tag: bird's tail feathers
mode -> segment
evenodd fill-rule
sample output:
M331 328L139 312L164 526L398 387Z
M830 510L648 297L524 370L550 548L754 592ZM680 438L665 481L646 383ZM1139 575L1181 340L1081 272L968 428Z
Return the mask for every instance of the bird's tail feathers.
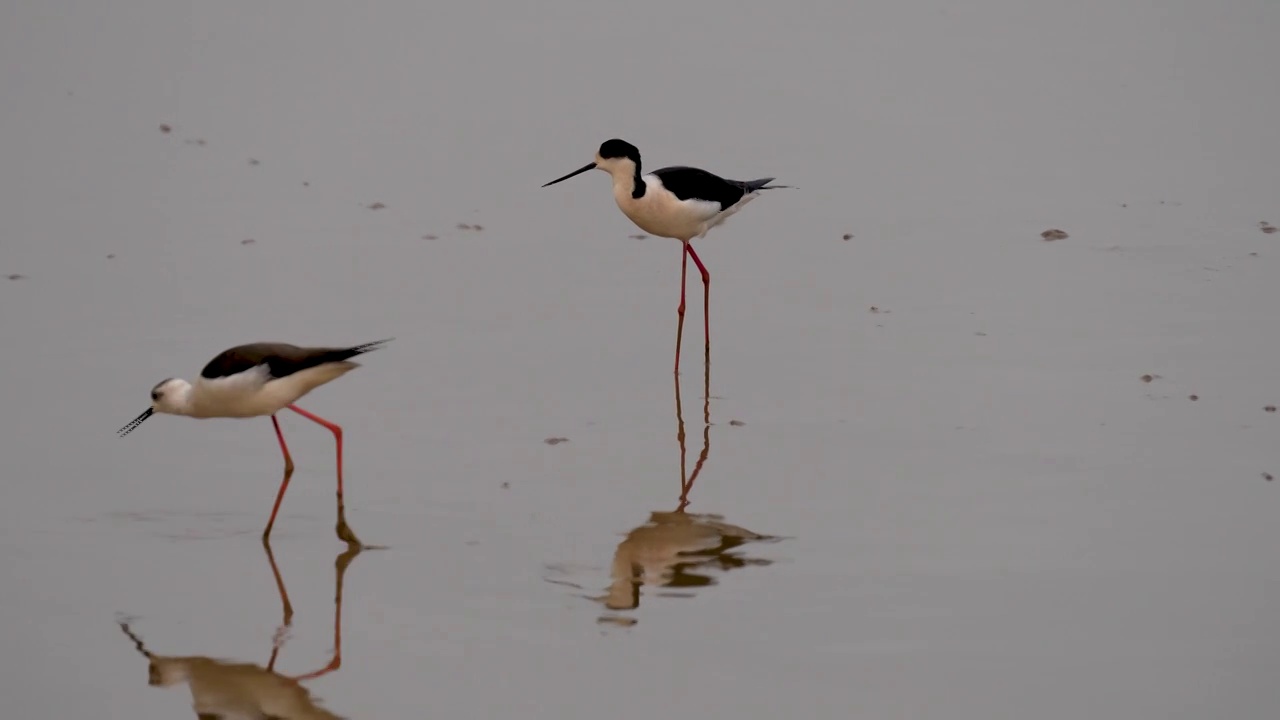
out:
M775 189L796 189L795 186L779 185L768 185L776 178L762 178L743 182L742 185L747 192L755 192L760 190Z

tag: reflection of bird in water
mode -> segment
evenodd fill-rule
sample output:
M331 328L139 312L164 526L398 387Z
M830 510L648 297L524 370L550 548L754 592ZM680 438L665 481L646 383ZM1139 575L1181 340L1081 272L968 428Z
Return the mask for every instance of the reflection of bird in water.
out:
M163 656L150 652L125 620L120 622L121 629L134 641L135 646L149 661L149 686L168 686L182 682L187 683L192 694L193 708L199 720L249 719L258 720L344 720L323 707L300 682L337 670L341 664L341 613L343 578L348 565L361 550L357 547L350 548L335 560L335 631L333 659L322 669L299 676L289 677L274 671L274 665L292 618L292 607L271 551L267 545L267 553L282 601L284 620L277 633L271 657L265 667L251 663L226 661L203 656Z
M653 511L647 523L631 531L616 549L611 568L612 582L606 595L599 599L612 610L635 609L638 605L641 585L672 588L690 588L715 584L713 577L695 571L717 567L724 570L753 565L768 565L771 561L738 556L730 551L747 542L774 539L724 522L720 516L708 514L690 514L683 511Z
M710 575L694 572L715 567L725 570L752 565L768 565L771 561L738 556L731 551L749 541L769 541L775 539L725 522L720 515L686 513L684 508L690 504L689 493L708 459L710 448L710 367L708 363L704 375L704 417L703 448L691 474L686 474L686 438L679 381L675 383L678 446L681 454L681 494L678 508L673 511L653 511L646 523L632 530L618 546L611 565L612 582L605 596L597 599L614 611L638 608L641 585L672 588L692 588L712 585L716 582Z

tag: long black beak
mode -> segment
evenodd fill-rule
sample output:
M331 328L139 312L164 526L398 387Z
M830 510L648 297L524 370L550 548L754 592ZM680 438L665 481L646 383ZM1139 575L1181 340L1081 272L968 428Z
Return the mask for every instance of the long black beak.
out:
M149 408L118 431L118 435L122 437L126 435L130 432L135 429L154 413L154 408Z
M555 180L549 182L542 186L544 188L555 184L580 174L596 168L597 166L595 162L591 162L583 167Z

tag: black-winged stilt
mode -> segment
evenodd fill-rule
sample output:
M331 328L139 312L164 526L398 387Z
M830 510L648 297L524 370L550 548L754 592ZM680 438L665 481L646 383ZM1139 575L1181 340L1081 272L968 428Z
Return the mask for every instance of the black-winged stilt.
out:
M547 187L592 169L602 169L612 176L614 199L622 212L639 227L652 235L680 240L683 244L681 294L676 350L675 369L678 373L685 306L685 283L688 257L692 257L701 274L704 285L704 327L706 342L706 354L709 359L709 272L691 246L692 239L704 237L709 230L721 224L765 190L792 187L769 184L774 178L741 181L726 179L701 169L681 166L668 167L642 174L640 153L635 146L620 139L611 139L601 145L593 162L542 186Z
M325 427L334 434L337 448L337 535L353 547L362 545L346 523L343 496L343 432L341 427L292 404L312 390L334 380L359 366L349 358L377 349L391 339L343 348L323 347L302 347L276 342L260 342L233 347L219 354L206 365L195 383L173 377L160 382L151 390L152 406L117 432L122 438L155 413L181 415L196 418L242 418L270 416L285 460L285 473L262 538L267 541L295 467L275 414L285 407Z

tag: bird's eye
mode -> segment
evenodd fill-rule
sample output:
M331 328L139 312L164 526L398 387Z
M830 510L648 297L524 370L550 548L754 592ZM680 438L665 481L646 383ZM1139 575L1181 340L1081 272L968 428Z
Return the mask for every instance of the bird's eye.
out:
M163 393L159 391L154 391L150 394L153 401L157 401L161 399Z

